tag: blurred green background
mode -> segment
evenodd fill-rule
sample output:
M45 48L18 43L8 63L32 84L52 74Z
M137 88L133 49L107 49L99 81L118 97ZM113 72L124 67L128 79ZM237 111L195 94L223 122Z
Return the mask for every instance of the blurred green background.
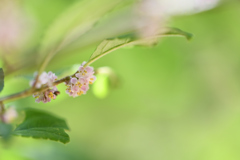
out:
M108 96L102 99L97 98L93 93L91 87L87 95L73 98L64 93L64 84L60 86L61 95L54 101L48 104L38 104L30 97L6 104L21 107L36 107L53 113L65 119L71 129L69 133L71 140L67 145L47 140L38 140L30 138L14 137L9 144L0 143L0 160L63 160L67 159L74 160L227 160L236 160L240 159L240 64L240 36L239 25L240 5L239 1L230 1L211 10L192 15L175 17L169 22L169 26L177 27L194 34L194 38L190 41L177 37L162 38L160 44L153 48L137 47L120 49L95 62L92 66L96 68L107 66L111 67L119 77L120 85L116 88L110 90ZM35 28L33 37L29 46L35 46L48 26L53 22L56 17L72 4L75 0L24 0L21 4L28 16L34 19ZM83 50L74 50L72 54L66 54L57 59L53 60L47 70L59 71L58 69L65 68L74 64L79 64L87 60L96 47L96 45ZM28 88L28 80L18 75L12 75L6 78L5 88L1 96ZM31 69L36 70L37 66Z

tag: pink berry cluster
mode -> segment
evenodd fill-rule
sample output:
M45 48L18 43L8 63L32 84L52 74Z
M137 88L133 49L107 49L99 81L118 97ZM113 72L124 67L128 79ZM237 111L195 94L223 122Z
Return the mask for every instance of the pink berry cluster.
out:
M67 87L66 92L69 96L76 97L86 93L89 89L89 84L93 84L93 82L97 79L94 75L94 68L89 66L85 67L84 66L87 62L83 62L76 73L72 76L71 76L69 81L65 83ZM39 77L37 82L35 82L36 77L38 73L35 73L35 79L31 81L30 82L30 86L34 86L34 83L36 88L40 88L43 86L41 85L46 85L51 88L43 92L40 92L33 94L33 97L36 98L36 102L38 103L42 101L44 103L51 102L52 98L54 100L58 94L60 94L56 86L52 86L53 82L57 80L57 76L53 73L51 72L45 73L47 72L43 72Z
M33 94L33 97L36 98L36 102L38 103L42 101L44 103L51 102L52 99L56 99L56 96L60 93L57 88L56 86L52 86L52 83L57 80L57 76L53 73L51 72L45 73L47 72L43 72L39 77L37 83L35 85L36 88L40 88L43 85L48 85L50 88L44 92L40 92ZM35 82L35 80L31 80L33 81L30 81L30 86L33 86ZM38 73L35 73L35 78L37 74Z
M85 62L83 62L79 68L76 74L72 77L71 78L69 82L67 83L66 84L67 87L66 92L69 96L76 97L86 93L87 92L89 88L89 84L92 84L96 79L97 78L93 75L94 73L94 68L89 66L85 67L83 66L87 63Z

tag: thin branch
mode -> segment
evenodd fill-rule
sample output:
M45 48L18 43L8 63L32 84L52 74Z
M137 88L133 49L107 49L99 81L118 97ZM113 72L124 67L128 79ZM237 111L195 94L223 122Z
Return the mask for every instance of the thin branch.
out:
M5 109L3 102L0 101L0 119L4 124L4 117L3 116Z
M7 101L11 101L16 100L18 99L27 97L32 95L33 94L40 92L43 92L49 89L50 87L46 85L42 86L42 87L38 89L36 88L31 88L21 92L10 95L5 97L1 97L0 100L0 104ZM64 82L68 82L69 81L71 76L67 76L63 78L54 82L52 85L53 86L55 86L59 84ZM73 76L76 74L72 75Z

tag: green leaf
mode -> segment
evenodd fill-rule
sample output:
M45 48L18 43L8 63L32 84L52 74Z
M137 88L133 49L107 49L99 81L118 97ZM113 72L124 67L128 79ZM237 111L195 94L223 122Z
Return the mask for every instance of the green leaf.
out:
M15 135L19 135L25 137L30 137L37 138L48 139L56 141L59 141L63 143L67 143L71 140L70 139L68 135L64 130L69 130L69 129L65 121L65 120L62 119L52 115L46 112L35 109L29 108L24 110L26 111L25 112L26 116L24 121L14 130L13 134Z
M12 125L3 123L0 123L0 135L4 140L8 140L10 138L11 134L13 128Z
M88 62L85 66L86 66L92 63L102 57L118 49L129 46L143 45L147 44L148 46L148 42L152 40L157 41L160 39L158 38L169 36L182 36L187 38L188 40L192 38L192 34L186 32L176 28L168 28L166 32L152 37L150 37L143 39L134 39L132 35L128 36L124 36L116 38L107 39L103 41L99 44L97 48L91 56Z
M25 137L30 137L38 139L38 138L45 139L49 139L55 141L59 141L65 144L69 142L70 141L69 136L63 129L59 128L40 128L36 127L38 128L31 128L23 130L18 130L13 133L15 135L19 135Z
M108 39L103 41L99 44L97 48L91 56L87 64L88 66L91 62L92 63L98 59L114 51L123 47L125 47L129 45L133 42L131 39L131 38L120 39L116 38L118 39Z
M0 92L3 90L4 86L4 73L2 68L0 68Z
M191 40L193 36L193 34L183 31L177 28L169 28L167 32L164 34L167 36L172 36L170 35L175 36L182 36L186 38L187 40Z

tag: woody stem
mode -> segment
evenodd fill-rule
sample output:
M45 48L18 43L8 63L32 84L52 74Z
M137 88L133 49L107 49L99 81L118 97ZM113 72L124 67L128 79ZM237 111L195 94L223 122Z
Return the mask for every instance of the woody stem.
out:
M49 90L49 86L45 85L44 85L40 88L31 88L21 92L13 94L8 96L2 97L0 99L0 107L3 102L11 101L27 97L32 95L33 94L40 92L43 92L47 90L48 88ZM53 82L52 86L55 86L64 82L68 82L70 80L70 76L67 76L65 77L54 82Z

